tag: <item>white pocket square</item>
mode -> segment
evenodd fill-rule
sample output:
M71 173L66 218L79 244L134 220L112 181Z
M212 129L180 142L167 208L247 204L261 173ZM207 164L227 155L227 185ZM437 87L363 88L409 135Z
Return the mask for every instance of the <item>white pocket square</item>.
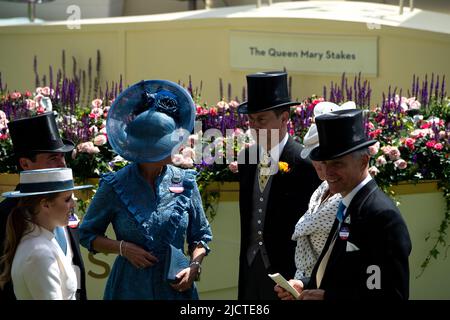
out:
M346 248L346 252L350 252L359 251L360 249L354 244L348 241L347 240Z

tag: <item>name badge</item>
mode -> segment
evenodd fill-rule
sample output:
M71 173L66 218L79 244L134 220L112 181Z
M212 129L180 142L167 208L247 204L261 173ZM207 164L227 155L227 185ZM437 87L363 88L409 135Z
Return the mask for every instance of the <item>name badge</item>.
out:
M74 228L78 227L79 223L80 220L79 220L78 216L74 213L72 213L69 218L69 222L68 225L70 228Z
M177 194L181 193L185 190L184 189L182 182L181 176L179 173L175 173L171 180L171 184L169 187L169 191L170 191Z
M347 240L347 239L349 236L349 228L346 226L342 226L340 230L339 231L339 236L341 240Z

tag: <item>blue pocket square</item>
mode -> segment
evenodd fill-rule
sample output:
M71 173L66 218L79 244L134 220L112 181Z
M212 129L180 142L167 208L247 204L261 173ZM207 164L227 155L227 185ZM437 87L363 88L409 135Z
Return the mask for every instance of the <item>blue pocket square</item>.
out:
M176 275L182 270L189 267L189 260L183 252L182 250L175 247L171 245L169 245L168 253L166 257L165 266L165 272L167 280L173 282L177 280Z

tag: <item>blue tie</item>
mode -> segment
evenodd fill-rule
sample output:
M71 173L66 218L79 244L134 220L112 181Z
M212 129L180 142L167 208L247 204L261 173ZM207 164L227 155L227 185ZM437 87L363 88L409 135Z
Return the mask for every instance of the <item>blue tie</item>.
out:
M339 221L339 222L341 225L344 219L344 212L346 208L342 200L341 200L338 206L338 211L337 209L336 217Z
M56 227L54 231L55 237L62 250L64 253L65 255L67 252L67 244L64 231L62 227Z

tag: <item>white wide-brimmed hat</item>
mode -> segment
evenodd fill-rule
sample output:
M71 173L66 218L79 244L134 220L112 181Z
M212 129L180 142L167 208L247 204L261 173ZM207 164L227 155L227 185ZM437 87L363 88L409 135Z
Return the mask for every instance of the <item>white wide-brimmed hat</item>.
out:
M38 195L61 192L83 189L94 187L91 185L74 186L72 170L69 168L52 168L48 169L28 170L20 172L20 182L17 190L3 193L2 196L6 198L14 198Z
M305 135L303 141L304 148L301 152L301 157L305 159L309 156L310 152L315 148L319 146L319 138L316 124L311 124L311 125L308 131ZM349 101L345 103L340 106L334 103L330 102L325 102L325 101L317 104L314 108L314 116L316 117L328 113L335 111L342 110L356 109L356 105L353 101Z

